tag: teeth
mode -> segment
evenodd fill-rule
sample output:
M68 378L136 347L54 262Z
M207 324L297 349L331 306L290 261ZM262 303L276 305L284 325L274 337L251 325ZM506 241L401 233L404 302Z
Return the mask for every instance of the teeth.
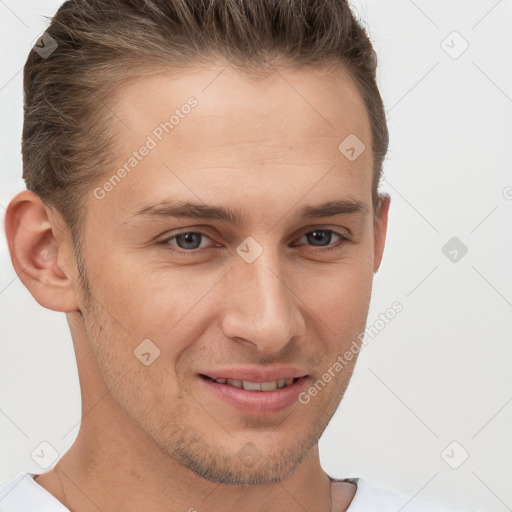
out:
M276 389L277 389L277 381L273 381L271 382L267 382L261 383L261 390L264 391L272 391Z
M244 390L255 391L271 391L282 388L288 386L292 384L294 380L293 378L284 379L280 379L273 381L260 383L256 382L244 381L232 379L217 378L215 380L217 383L226 384L239 388L243 388Z
M262 383L255 383L247 381L243 381L243 387L245 390L254 391L261 391L262 389Z

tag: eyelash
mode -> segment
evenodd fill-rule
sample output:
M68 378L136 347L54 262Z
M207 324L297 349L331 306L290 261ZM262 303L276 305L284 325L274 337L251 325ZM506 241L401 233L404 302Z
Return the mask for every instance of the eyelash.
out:
M213 249L213 247L207 248L186 250L175 248L178 246L171 246L174 248L170 248L171 244L168 242L181 235L192 234L199 234L207 238L211 239L208 234L200 230L196 230L192 231L184 231L173 235L157 243L162 245L165 250L170 250L179 254L183 254L189 256L194 256L205 250ZM340 232L332 229L322 229L316 228L302 234L299 238L301 238L306 235L315 231L319 231L331 233L340 237L338 243L334 245L330 244L327 246L310 246L321 252L334 250L339 248L347 242L351 242L347 236Z

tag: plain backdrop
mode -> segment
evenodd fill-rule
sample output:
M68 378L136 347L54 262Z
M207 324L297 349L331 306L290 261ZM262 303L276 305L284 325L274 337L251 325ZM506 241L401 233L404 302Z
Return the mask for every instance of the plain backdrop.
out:
M493 512L512 510L512 341L512 175L509 155L512 138L512 0L360 0L352 4L367 28L379 55L379 82L388 115L391 143L385 166L384 190L392 195L387 245L381 269L375 278L368 325L382 326L375 321L398 300L404 310L366 342L349 389L319 445L324 468L334 477L362 476L378 484L415 496L431 498ZM1 147L0 202L3 223L0 250L0 483L9 480L21 471L43 472L30 455L45 440L61 455L72 445L79 428L81 405L72 343L64 314L46 310L39 306L16 276L9 257L3 229L4 210L13 194L23 189L20 143L22 124L22 68L31 46L48 25L43 15L52 16L61 2L57 0L0 0L0 135Z

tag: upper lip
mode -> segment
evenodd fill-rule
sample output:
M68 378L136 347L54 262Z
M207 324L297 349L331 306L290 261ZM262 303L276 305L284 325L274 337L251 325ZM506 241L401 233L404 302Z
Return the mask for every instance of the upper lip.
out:
M270 382L282 379L297 378L309 375L306 371L297 368L289 367L255 368L245 367L241 367L237 368L231 368L210 370L199 373L213 379L229 379L253 382Z

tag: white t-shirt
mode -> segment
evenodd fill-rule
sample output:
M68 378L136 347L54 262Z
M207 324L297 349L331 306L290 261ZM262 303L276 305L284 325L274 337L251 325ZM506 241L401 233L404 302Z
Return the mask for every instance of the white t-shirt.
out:
M357 491L347 511L348 512L477 512L470 509L446 505L429 500L410 497L404 494L381 488L362 478L348 478L343 480L357 484ZM13 480L0 486L0 512L68 512L70 511L52 495L36 482L34 478L38 474L28 473L20 473Z

